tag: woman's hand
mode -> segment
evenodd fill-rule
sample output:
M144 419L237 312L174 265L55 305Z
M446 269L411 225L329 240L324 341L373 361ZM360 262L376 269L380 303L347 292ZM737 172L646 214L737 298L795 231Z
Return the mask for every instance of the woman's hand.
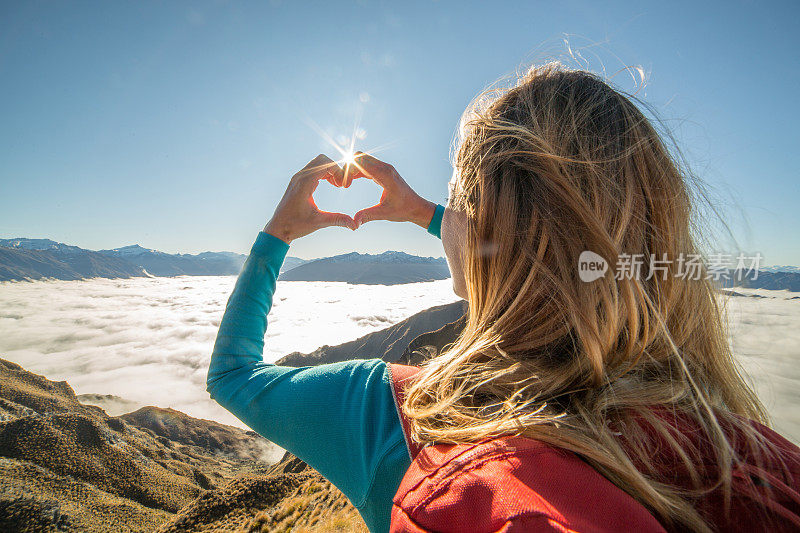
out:
M325 179L335 186L342 187L345 177L343 171L335 162L325 155L320 154L292 177L287 188L272 217L263 230L287 243L325 227L334 226L348 227L354 231L357 227L355 220L346 214L320 211L316 205L312 196L320 180Z
M422 227L427 228L434 214L435 204L422 198L406 183L393 166L361 152L356 152L354 156L354 163L347 165L342 185L348 188L353 179L363 177L371 179L384 189L378 204L358 211L353 218L357 227L366 222L377 220L384 220L398 222L412 222Z

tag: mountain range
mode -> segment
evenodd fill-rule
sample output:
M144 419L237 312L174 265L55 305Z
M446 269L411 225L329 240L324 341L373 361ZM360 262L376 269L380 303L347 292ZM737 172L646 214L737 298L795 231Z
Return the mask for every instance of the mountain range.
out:
M204 252L196 254L171 254L137 245L94 251L46 239L15 238L11 239L0 239L0 281L48 279L75 280L90 278L119 278L194 275L238 275L247 256L231 252ZM451 276L447 262L443 257L419 257L399 251L387 251L380 254L363 254L354 252L310 260L289 256L285 257L278 279L284 281L335 281L356 284L377 284L388 285L446 279ZM761 267L756 274L729 270L719 284L724 288L742 287L760 289L800 291L800 267L790 266Z
M197 419L171 409L149 406L115 417L93 403L125 404L121 398L88 394L78 397L68 383L51 381L12 362L0 359L0 531L70 531L93 532L120 531L162 532L239 531L348 531L367 533L365 524L346 497L312 468L287 452L277 464L269 464L265 455L270 443L255 433L207 420ZM385 360L409 363L454 341L463 327L466 302L460 301L422 311L395 325L343 345L307 354L289 354L293 364L316 365L332 360L381 357Z
M231 252L205 252L197 254L171 254L137 245L101 250L90 250L46 239L15 238L11 239L0 239L0 281L12 281L46 279L75 280L90 278L118 278L199 275L238 275L247 256ZM279 280L306 281L340 281L357 284L382 284L387 285L444 279L450 276L446 260L442 258L420 257L397 251L388 251L381 254L361 254L355 252L313 260L308 260L292 256L285 257L280 272Z
M336 281L354 284L374 284L389 285L445 279L450 277L449 266L444 258L424 257L415 256L399 251L387 251L376 255L353 252L309 261L282 273L277 280L290 281Z
M800 291L800 271L795 267L777 267L785 270L766 270L760 269L756 272L751 272L740 270L728 270L727 277L720 280L722 287L726 288L739 287L756 289L785 290L796 292Z
M47 278L51 279L72 280L97 277L108 278L122 278L154 276L202 275L234 275L239 273L246 256L230 252L205 252L198 254L171 254L135 245L106 250L89 250L46 239L0 239L0 280L27 280Z

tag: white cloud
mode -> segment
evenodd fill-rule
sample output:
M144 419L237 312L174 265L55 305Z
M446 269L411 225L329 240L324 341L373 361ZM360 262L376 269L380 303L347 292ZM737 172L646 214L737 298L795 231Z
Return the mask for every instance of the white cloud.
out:
M735 288L737 292L751 297L728 297L727 307L730 329L729 337L735 354L751 379L760 398L772 415L776 431L795 442L800 444L800 298L800 294L783 291L758 290ZM764 298L752 297L752 295L766 296Z

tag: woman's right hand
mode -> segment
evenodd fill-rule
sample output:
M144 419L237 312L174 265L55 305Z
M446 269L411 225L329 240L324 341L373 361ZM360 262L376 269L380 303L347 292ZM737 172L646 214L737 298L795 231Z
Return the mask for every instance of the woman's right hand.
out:
M263 230L289 244L293 240L309 234L319 229L330 226L338 226L347 227L353 230L357 228L355 221L346 214L321 211L314 201L313 194L321 180L326 180L339 188L344 178L342 169L326 155L320 154L292 177L283 196L272 217Z
M358 226L366 222L377 220L384 220L398 222L412 222L426 229L432 219L436 205L420 196L406 183L393 166L378 159L362 152L356 152L354 156L354 163L348 164L344 171L343 187L347 188L355 178L364 177L371 179L384 189L378 204L359 211L352 217Z

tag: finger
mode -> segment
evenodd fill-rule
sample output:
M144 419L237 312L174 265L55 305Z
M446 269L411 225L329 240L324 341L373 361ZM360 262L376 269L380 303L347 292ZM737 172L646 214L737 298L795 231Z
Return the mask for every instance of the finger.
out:
M342 174L343 177L342 182L342 186L347 189L352 183L355 178L357 173L359 173L359 170L355 163L347 163L344 167Z
M346 227L353 230L357 229L357 225L352 217L342 213L327 212L325 211L319 211L318 216L321 222L320 228L334 226Z
M342 186L349 187L355 179L362 178L366 178L374 180L371 173L366 172L364 168L356 162L346 164L343 170L343 175L346 176L346 184Z
M329 168L329 171L331 179L331 184L337 187L341 187L343 183L344 177L344 169L337 164L334 166Z
M375 205L358 211L353 218L357 226L358 227L367 222L377 220L383 220L385 215L383 207L380 203Z
M368 154L359 151L354 153L354 162L353 164L356 168L356 174L362 176L372 179L380 185L385 187L387 183L391 178L394 170L392 166Z
M367 173L363 167L357 163L351 163L346 166L344 171L347 175L349 180L349 186L356 179L362 178L373 179L371 175Z
M326 179L329 175L333 177L335 185L340 186L342 178L342 170L337 163L324 154L320 154L306 165L296 176L305 181L317 182L321 179Z

